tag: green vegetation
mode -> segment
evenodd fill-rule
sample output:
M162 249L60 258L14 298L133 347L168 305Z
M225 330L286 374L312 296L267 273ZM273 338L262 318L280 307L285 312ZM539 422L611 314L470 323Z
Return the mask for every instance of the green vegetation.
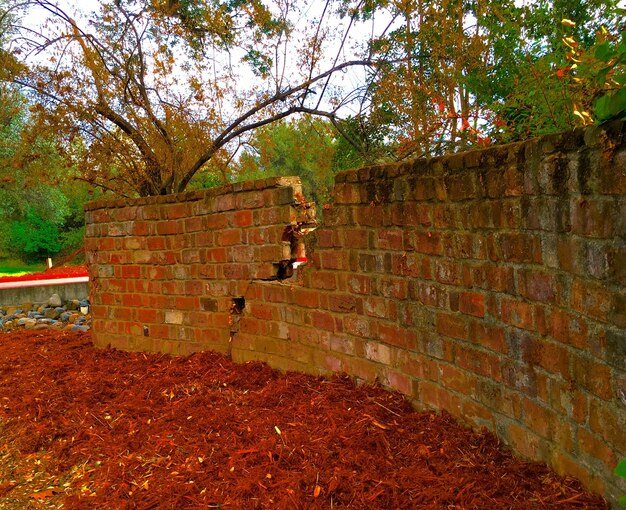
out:
M616 475L622 478L626 479L626 457L619 462L614 471L615 475ZM624 495L620 497L618 501L621 506L625 506L626 508L626 495Z
M39 272L45 270L45 264L36 264L26 265L23 261L15 259L6 259L0 258L0 277L7 276L20 276L24 274Z
M87 185L77 180L74 168L68 166L53 142L42 138L33 133L33 127L28 113L26 99L12 86L0 84L0 219L0 255L16 257L27 262L41 261L50 256L68 254L77 249L82 243L84 217L83 206L92 193Z

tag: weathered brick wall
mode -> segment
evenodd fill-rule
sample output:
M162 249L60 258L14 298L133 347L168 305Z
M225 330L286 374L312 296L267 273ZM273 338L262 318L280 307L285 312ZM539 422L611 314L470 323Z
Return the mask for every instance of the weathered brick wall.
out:
M298 178L275 178L254 182L241 183L209 190L132 200L101 200L87 204L85 246L90 276L90 295L92 302L92 326L94 343L101 347L109 345L121 349L155 351L180 354L209 349L224 352L230 350L231 330L235 332L241 300L251 281L275 278L291 258L296 247L290 234L294 227L306 222L311 210L294 200L294 193L301 193Z
M546 461L562 473L570 473L613 500L625 487L610 473L619 458L626 456L626 128L619 122L606 128L580 131L507 146L403 164L361 169L337 175L334 207L324 211L324 225L305 238L311 262L295 278L270 282L278 261L286 259L285 227L298 227L298 189L279 188L271 181L244 185L257 191L218 190L224 195L196 193L126 203L96 203L90 207L88 231L94 302L94 339L98 345L181 352L202 348L228 349L236 360L262 359L277 367L316 373L343 371L367 381L376 380L409 396L419 407L443 409L476 426L486 426L521 455ZM234 296L246 298L242 314L231 314ZM259 242L258 232L273 232ZM243 225L238 215L249 212ZM148 322L150 337L142 336Z

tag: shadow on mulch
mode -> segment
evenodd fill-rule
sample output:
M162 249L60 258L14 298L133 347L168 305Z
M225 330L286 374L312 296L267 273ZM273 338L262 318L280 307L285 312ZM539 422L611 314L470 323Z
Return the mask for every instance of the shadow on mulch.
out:
M294 373L282 374L261 363L235 364L220 354L206 353L177 358L161 355L93 349L89 334L46 331L22 332L0 335L0 509L21 508L116 509L179 509L184 508L271 509L464 509L609 508L601 497L585 492L577 480L560 477L543 465L516 459L489 433L475 433L457 424L448 414L416 413L402 397L375 386L356 386L346 377L324 379Z

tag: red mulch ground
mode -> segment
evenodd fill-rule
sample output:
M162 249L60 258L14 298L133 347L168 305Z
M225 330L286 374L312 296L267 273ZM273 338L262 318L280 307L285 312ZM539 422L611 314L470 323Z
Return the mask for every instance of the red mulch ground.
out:
M489 433L475 433L458 425L450 416L414 412L403 398L374 386L356 386L344 376L328 380L293 373L281 374L258 362L238 366L219 354L205 353L177 359L169 356L93 349L88 334L46 331L21 331L0 336L0 508L141 509L221 508L226 509L403 509L583 509L609 508L601 498L583 491L577 480L559 477L544 466L515 459Z
M55 279L73 277L88 276L88 271L86 266L75 266L73 267L62 267L49 269L45 271L37 273L32 273L20 276L10 276L0 277L0 282L28 281L35 280Z

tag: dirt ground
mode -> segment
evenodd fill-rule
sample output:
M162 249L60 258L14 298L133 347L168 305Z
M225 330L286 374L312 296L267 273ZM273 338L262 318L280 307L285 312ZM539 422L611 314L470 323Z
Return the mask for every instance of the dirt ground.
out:
M323 509L608 509L603 499L584 491L577 480L557 476L543 465L515 459L489 433L475 433L457 424L448 414L416 413L402 397L373 386L356 386L346 377L324 379L292 373L281 374L260 363L237 365L215 352L182 357L93 349L89 334L76 332L22 331L0 335L0 509L55 508L84 509Z

